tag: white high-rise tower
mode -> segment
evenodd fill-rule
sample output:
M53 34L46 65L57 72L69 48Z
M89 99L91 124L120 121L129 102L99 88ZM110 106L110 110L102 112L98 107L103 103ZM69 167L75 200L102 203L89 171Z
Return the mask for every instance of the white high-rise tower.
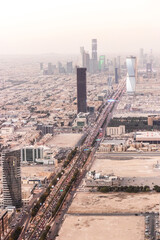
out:
M132 57L128 57L126 58L127 74L126 85L126 89L127 93L134 93L136 88L137 71L137 61L136 57L130 56Z

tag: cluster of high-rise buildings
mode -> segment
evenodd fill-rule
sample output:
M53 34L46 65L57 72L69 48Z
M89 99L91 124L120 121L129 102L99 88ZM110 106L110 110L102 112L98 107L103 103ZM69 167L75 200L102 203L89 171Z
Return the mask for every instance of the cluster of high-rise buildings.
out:
M80 50L82 58L82 67L85 67L89 73L95 73L99 70L98 67L97 49L97 39L92 39L92 55L91 59L89 53L86 52L83 46L82 48L81 46ZM105 67L105 57L104 55L102 60L101 58L101 63L100 67Z
M84 47L81 47L82 67L76 67L77 79L77 114L82 113L88 113L87 98L87 72L92 74L102 72L106 72L106 85L112 85L112 76L114 75L115 79L115 83L119 83L120 72L121 70L120 57L111 62L105 60L105 55L100 55L98 61L97 46L97 39L92 39L92 52L91 57L84 49ZM4 151L2 155L3 181L3 202L4 206L12 205L18 207L22 206L21 187L20 162L24 162L28 161L35 162L35 159L41 159L44 151L40 148L32 148L24 147L20 150L14 151ZM137 57L131 56L126 58L125 74L127 69L126 86L126 93L135 93L136 88L137 74ZM40 62L40 68L43 72L44 75L53 75L57 70L57 73L73 73L73 67L72 62L67 62L66 67L64 67L59 61L58 66L48 63L47 69L44 68L44 64ZM53 124L43 124L39 123L36 130L41 131L41 135L43 136L46 134L53 134L54 128ZM144 55L142 49L141 52L138 64L144 66L146 57ZM152 71L152 67L151 63L146 62L148 71ZM108 74L110 66L112 67L112 75Z
M68 62L64 65L60 62L58 62L57 66L55 65L50 62L49 62L47 66L48 67L44 66L44 64L42 61L40 64L40 69L43 73L43 75L47 75L60 74L70 74L74 72L73 65L72 61L69 62Z

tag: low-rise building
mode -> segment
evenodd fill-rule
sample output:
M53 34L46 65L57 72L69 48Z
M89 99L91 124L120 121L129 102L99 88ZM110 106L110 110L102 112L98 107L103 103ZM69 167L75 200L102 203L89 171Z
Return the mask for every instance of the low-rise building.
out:
M106 131L107 129L106 133L107 131L107 136L112 136L116 135L116 136L120 135L125 134L125 125L121 125L117 127L107 127Z
M160 143L160 133L159 131L155 132L151 131L146 131L148 132L136 132L134 137L135 141L140 142L146 142L154 144L156 144Z
M78 117L74 120L73 127L78 127L79 128L83 127L88 124L88 113L81 113L81 112L76 116Z
M152 115L148 116L148 125L151 126L156 125L160 125L160 116L158 115Z
M97 173L94 171L89 171L87 174L87 179L86 177L85 182L87 187L91 187L108 186L120 186L122 180L123 179L119 177L112 174L107 175L103 175L99 173Z

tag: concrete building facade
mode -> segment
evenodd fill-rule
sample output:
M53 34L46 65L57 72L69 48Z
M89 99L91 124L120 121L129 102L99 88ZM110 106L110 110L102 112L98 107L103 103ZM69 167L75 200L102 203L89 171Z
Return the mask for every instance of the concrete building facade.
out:
M118 135L125 134L125 125L121 125L118 127L107 127L107 135L109 136Z
M137 73L137 61L136 57L131 56L131 57L126 58L127 74L126 85L126 89L127 93L134 93L136 89L136 85Z
M87 112L87 94L86 90L87 92L86 83L86 68L77 68L77 113L82 112Z
M2 162L3 182L3 203L4 207L9 206L14 206L17 208L21 207L22 205L21 183L21 178L20 159L20 150L10 151L12 150L6 150L2 152Z

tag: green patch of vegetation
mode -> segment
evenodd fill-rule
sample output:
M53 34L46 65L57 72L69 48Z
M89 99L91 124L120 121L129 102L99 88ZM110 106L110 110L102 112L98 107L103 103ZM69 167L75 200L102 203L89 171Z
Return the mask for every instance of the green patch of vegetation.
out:
M134 193L143 192L147 192L151 191L149 186L145 185L146 186L135 186L129 185L131 186L117 186L119 187L113 186L108 186L98 187L97 189L98 191L103 193L112 192L123 192Z
M45 240L50 229L50 228L49 224L47 227L46 225L46 228L44 232L42 234L40 238L40 240Z
M68 159L64 161L63 167L66 168L68 164L69 164L76 154L77 152L77 146L75 149L70 152L67 158Z
M154 190L157 192L160 192L160 186L156 185L155 185L153 189Z
M62 171L63 172L59 172L54 178L51 182L51 183L47 189L46 189L45 193L42 194L40 198L32 209L31 214L32 217L35 217L41 206L43 204L50 193L52 185L53 185L55 186L58 181L58 179L60 179L64 172Z
M20 234L21 234L22 228L23 227L17 227L15 231L14 231L9 239L10 240L17 240L18 239Z
M79 173L79 171L80 170L76 169L74 174L72 178L68 184L67 185L65 191L63 191L63 193L60 198L55 208L52 212L52 216L53 218L61 205L65 197L73 183L76 181Z

